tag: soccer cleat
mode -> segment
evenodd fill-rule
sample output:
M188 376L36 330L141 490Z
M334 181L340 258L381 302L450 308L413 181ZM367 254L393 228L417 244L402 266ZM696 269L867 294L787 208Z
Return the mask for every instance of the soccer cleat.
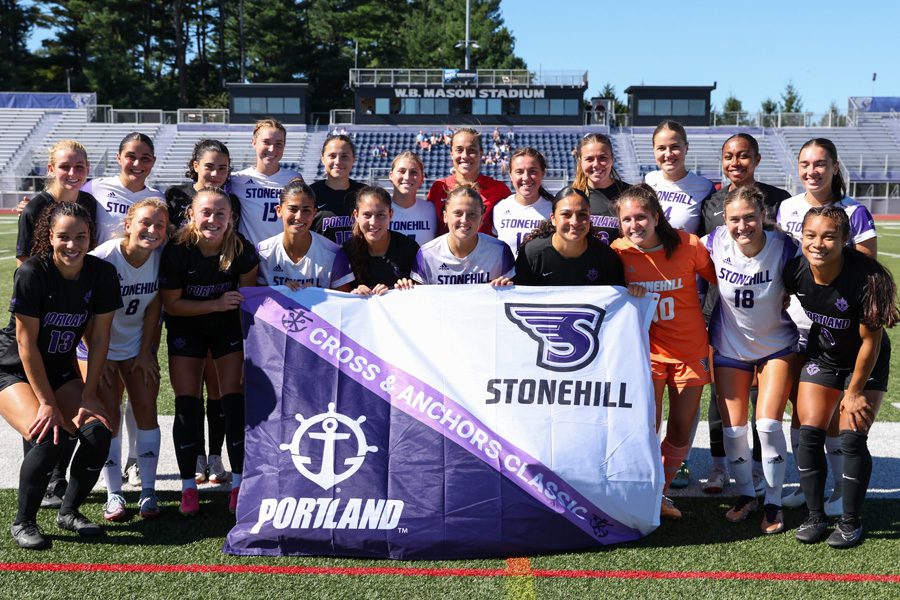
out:
M690 473L687 462L684 461L670 484L669 487L673 489L683 489L688 487L690 483Z
M20 548L27 549L44 549L50 547L50 540L44 534L40 527L33 521L25 521L11 526L11 534L16 543Z
M846 517L842 517L838 521L834 530L826 540L829 546L839 549L849 548L860 544L862 536L862 528L860 519Z
M821 517L810 516L798 527L795 533L796 539L802 543L810 544L818 542L825 536L828 528L827 518Z
M218 484L226 483L229 479L228 473L224 466L220 455L209 455L209 483Z
M725 517L729 522L738 523L746 520L749 515L757 509L758 505L757 501L754 497L742 495L738 497L738 498L732 508L726 513Z
M56 520L57 526L61 529L75 532L84 537L97 537L103 535L103 529L98 525L88 519L78 511L65 514L59 513Z
M207 481L208 467L207 463L207 459L205 455L198 455L197 457L195 471L195 482L199 484Z
M50 483L46 492L41 502L40 507L45 508L57 509L61 507L64 495L67 488L67 483L65 479L61 479Z
M718 466L713 466L709 473L707 481L703 484L702 489L704 493L711 494L721 493L725 487L729 484L729 479L727 471L724 467Z
M139 513L141 518L146 519L151 519L159 517L161 512L158 505L158 502L155 490L144 490L139 501Z
M682 518L682 512L676 507L671 499L663 495L660 510L660 519L677 520Z
M762 532L767 535L776 534L782 532L784 528L783 512L781 507L773 504L765 504L764 509L764 517L761 526Z
M125 499L121 494L113 493L108 496L108 500L104 506L104 517L107 521L118 522L127 520L127 515Z
M129 458L127 462L123 477L130 486L140 487L141 483L139 468L136 459Z
M183 516L191 517L196 516L199 512L200 508L199 501L199 491L195 488L183 489L179 511Z
M835 490L835 493L832 493L831 497L825 502L824 508L825 514L829 517L840 517L843 512L843 500L841 490Z
M798 508L806 504L805 494L803 492L799 487L791 493L782 497L782 505L786 508Z
M240 487L236 487L231 490L229 494L228 509L232 514L236 513L239 491Z
M752 474L752 479L755 493L758 498L763 497L766 491L766 483L764 473L760 471L754 470Z

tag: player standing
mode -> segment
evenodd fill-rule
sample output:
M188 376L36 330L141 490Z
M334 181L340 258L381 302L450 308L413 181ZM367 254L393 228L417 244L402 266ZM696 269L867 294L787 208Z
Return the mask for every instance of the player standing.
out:
M425 200L416 198L418 191L424 181L425 173L424 166L418 155L409 151L404 151L394 159L389 177L393 187L392 197L391 195L393 215L391 219L391 229L409 236L419 245L431 240L436 236L436 217L433 207Z
M603 133L592 133L583 137L574 151L576 174L572 186L587 194L591 207L591 220L601 240L608 244L621 236L618 220L611 205L629 185L619 178L615 169L612 140Z
M516 193L496 203L493 213L493 234L509 246L514 256L518 254L519 248L526 236L539 227L550 217L554 197L542 187L542 183L547 169L545 157L534 148L526 147L516 150L512 155L510 161L510 178Z
M356 193L365 185L350 178L356 155L356 149L350 137L344 134L327 137L321 152L321 161L325 170L325 179L315 181L311 186L316 198L318 213L313 224L313 230L339 245L343 244L350 237L353 225L352 215Z

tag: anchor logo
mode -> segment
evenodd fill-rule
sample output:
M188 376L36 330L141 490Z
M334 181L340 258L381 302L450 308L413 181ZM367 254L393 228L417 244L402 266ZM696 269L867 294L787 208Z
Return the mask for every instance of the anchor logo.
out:
M367 419L363 414L355 420L337 412L335 403L329 403L327 412L306 419L299 413L294 417L300 423L289 444L280 444L281 451L290 451L295 468L305 477L326 490L349 478L362 466L368 452L377 452L378 447L368 445L365 435L360 425ZM320 472L316 473L308 469L313 460L308 456L301 454L300 446L305 435L314 440L322 440L323 446ZM348 440L351 436L355 438L357 451L356 455L345 459L344 464L350 467L341 473L335 472L335 446L338 441ZM338 433L339 424L349 429L351 433ZM321 423L321 430L313 430L313 427Z

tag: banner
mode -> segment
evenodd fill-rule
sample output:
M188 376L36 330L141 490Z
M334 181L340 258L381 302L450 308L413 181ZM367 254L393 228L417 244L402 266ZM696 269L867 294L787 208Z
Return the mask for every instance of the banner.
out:
M658 526L662 477L649 366L648 333L657 298L634 299L619 288L493 288L486 286L429 286L368 298L310 287L293 293L283 287L243 289L242 317L245 329L246 455L235 526L226 538L225 552L241 555L324 555L409 559L508 556L582 549L637 539Z

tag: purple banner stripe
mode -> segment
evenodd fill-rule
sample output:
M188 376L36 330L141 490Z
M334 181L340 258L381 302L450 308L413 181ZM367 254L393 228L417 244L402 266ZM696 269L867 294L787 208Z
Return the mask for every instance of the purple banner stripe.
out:
M241 309L271 325L403 412L453 441L489 465L545 506L564 517L591 537L605 544L611 544L640 539L640 532L613 519L550 469L488 428L463 407L437 390L370 352L296 300L270 288L250 288L241 290L245 298ZM379 376L370 381L349 367L354 356L363 356L369 365L377 365L380 370Z

